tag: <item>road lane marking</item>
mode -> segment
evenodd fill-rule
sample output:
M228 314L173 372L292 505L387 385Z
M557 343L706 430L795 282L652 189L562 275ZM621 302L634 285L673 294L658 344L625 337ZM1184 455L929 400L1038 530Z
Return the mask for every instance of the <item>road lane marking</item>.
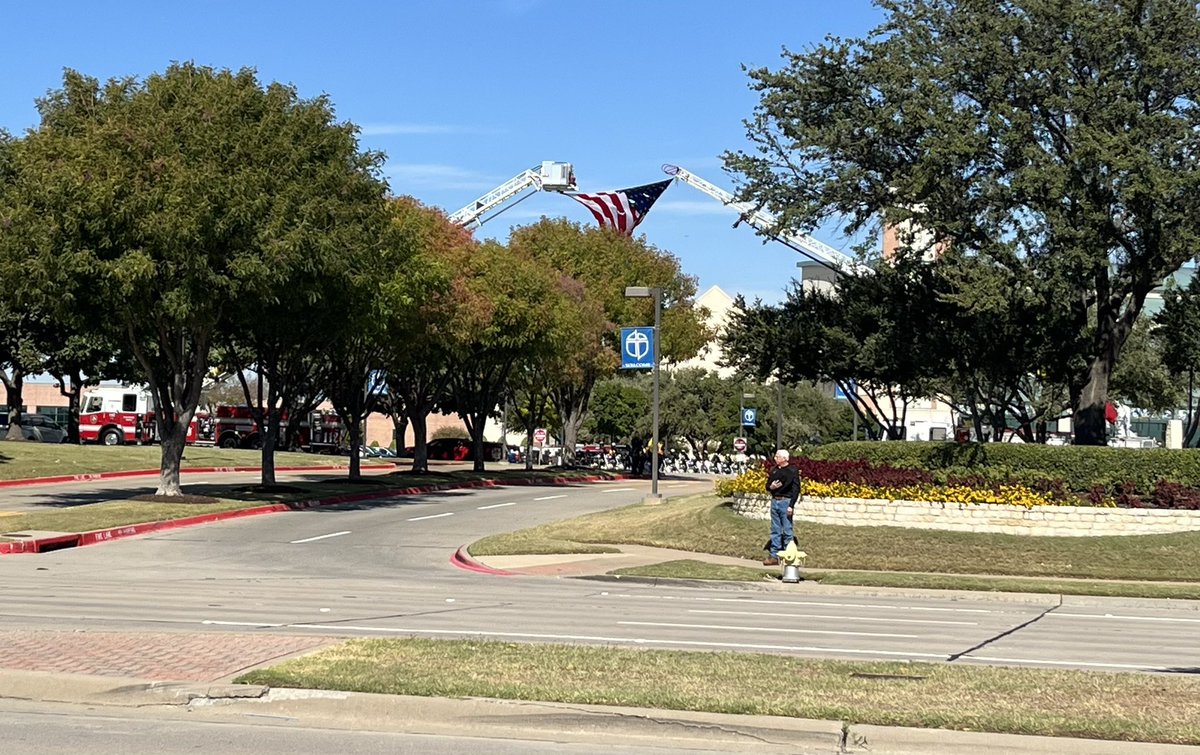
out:
M1177 623L1200 623L1200 619L1193 618L1156 617L1146 616L1107 614L1077 614L1065 613L1061 614L1055 613L1049 616L1057 616L1075 618L1139 621Z
M557 499L564 498L568 496L565 494L556 495L539 497L532 499L535 501L541 501Z
M844 615L794 614L780 613L732 611L697 609L688 609L688 613L751 616L794 618L799 620L812 619L825 619L870 622L943 625L978 626L978 622L937 620L929 619L909 619L864 617Z
M510 506L516 505L516 502L508 502L483 506L477 507L477 510L484 510Z
M439 514L417 517L411 518L406 521L412 522L425 520L439 518L443 517L452 516L454 512L444 512Z
M658 622L618 621L617 625L659 627L689 629L707 629L730 630L753 632L779 632L805 634L891 638L915 639L921 635L885 633L875 633L829 630L815 630L749 626L693 624Z
M287 626L286 624L272 623L248 622L209 620L204 620L200 622L202 625L223 626L262 627L260 628L279 628Z
M618 488L614 489L610 489L599 491L604 494L619 492L626 492L635 491L635 488Z
M344 535L351 534L351 531L341 531L337 532L321 535L308 538L290 541L291 544L298 544L307 543Z
M648 595L621 593L605 593L611 597L665 601L689 601L723 603L755 604L793 606L819 606L841 608L863 608L889 610L991 614L996 613L1012 613L1009 611L982 609L954 608L875 604L846 603L822 601L774 600L737 598L719 598L688 596L658 595Z

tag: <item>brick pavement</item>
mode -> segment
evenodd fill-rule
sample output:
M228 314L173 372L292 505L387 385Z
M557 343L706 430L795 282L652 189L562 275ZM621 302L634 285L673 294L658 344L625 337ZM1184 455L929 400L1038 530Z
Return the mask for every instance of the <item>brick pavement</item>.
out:
M339 641L332 638L241 633L170 633L40 630L0 630L0 668L172 681L212 682L227 679L254 666L321 647Z

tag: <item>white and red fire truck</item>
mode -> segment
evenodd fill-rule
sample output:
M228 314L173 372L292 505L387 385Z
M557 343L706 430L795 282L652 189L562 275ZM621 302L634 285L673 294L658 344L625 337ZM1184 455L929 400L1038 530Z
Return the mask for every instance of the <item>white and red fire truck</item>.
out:
M80 410L80 442L85 443L98 443L111 446L129 443L156 443L156 429L153 397L150 392L142 388L118 386L97 386L83 395ZM192 444L197 438L197 421L193 419L188 429L187 442Z
M200 416L199 444L210 443L221 448L262 448L262 436L249 406L218 405L211 416ZM318 410L310 413L308 418L300 423L295 437L280 442L280 450L289 448L318 453L336 453L344 443L342 426L335 412ZM281 419L281 434L287 431L288 415L285 410Z

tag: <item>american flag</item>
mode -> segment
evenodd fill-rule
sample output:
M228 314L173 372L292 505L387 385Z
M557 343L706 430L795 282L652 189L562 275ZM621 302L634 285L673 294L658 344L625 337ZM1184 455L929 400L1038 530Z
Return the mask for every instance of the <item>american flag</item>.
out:
M566 193L586 206L602 227L611 227L627 235L632 236L634 229L644 218L651 207L671 183L671 179L663 181L612 192L584 193Z

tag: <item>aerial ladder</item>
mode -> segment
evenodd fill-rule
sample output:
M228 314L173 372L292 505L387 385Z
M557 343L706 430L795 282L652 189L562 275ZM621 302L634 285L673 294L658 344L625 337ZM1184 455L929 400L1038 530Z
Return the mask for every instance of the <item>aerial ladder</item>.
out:
M570 163L549 161L543 161L540 165L526 170L449 216L451 221L465 228L476 228L505 210L531 196L538 190L558 192L573 191L576 187L573 167ZM503 209L498 209L523 193L524 196ZM497 212L487 217L483 217L494 210Z
M730 193L683 168L672 164L664 164L662 168L664 172L716 199L737 212L740 216L734 227L744 221L752 226L763 235L787 246L807 258L800 263L802 285L808 288L826 289L832 286L838 275L859 273L863 271L863 266L842 252L808 235L782 232L778 218L773 214L747 202L740 202Z

